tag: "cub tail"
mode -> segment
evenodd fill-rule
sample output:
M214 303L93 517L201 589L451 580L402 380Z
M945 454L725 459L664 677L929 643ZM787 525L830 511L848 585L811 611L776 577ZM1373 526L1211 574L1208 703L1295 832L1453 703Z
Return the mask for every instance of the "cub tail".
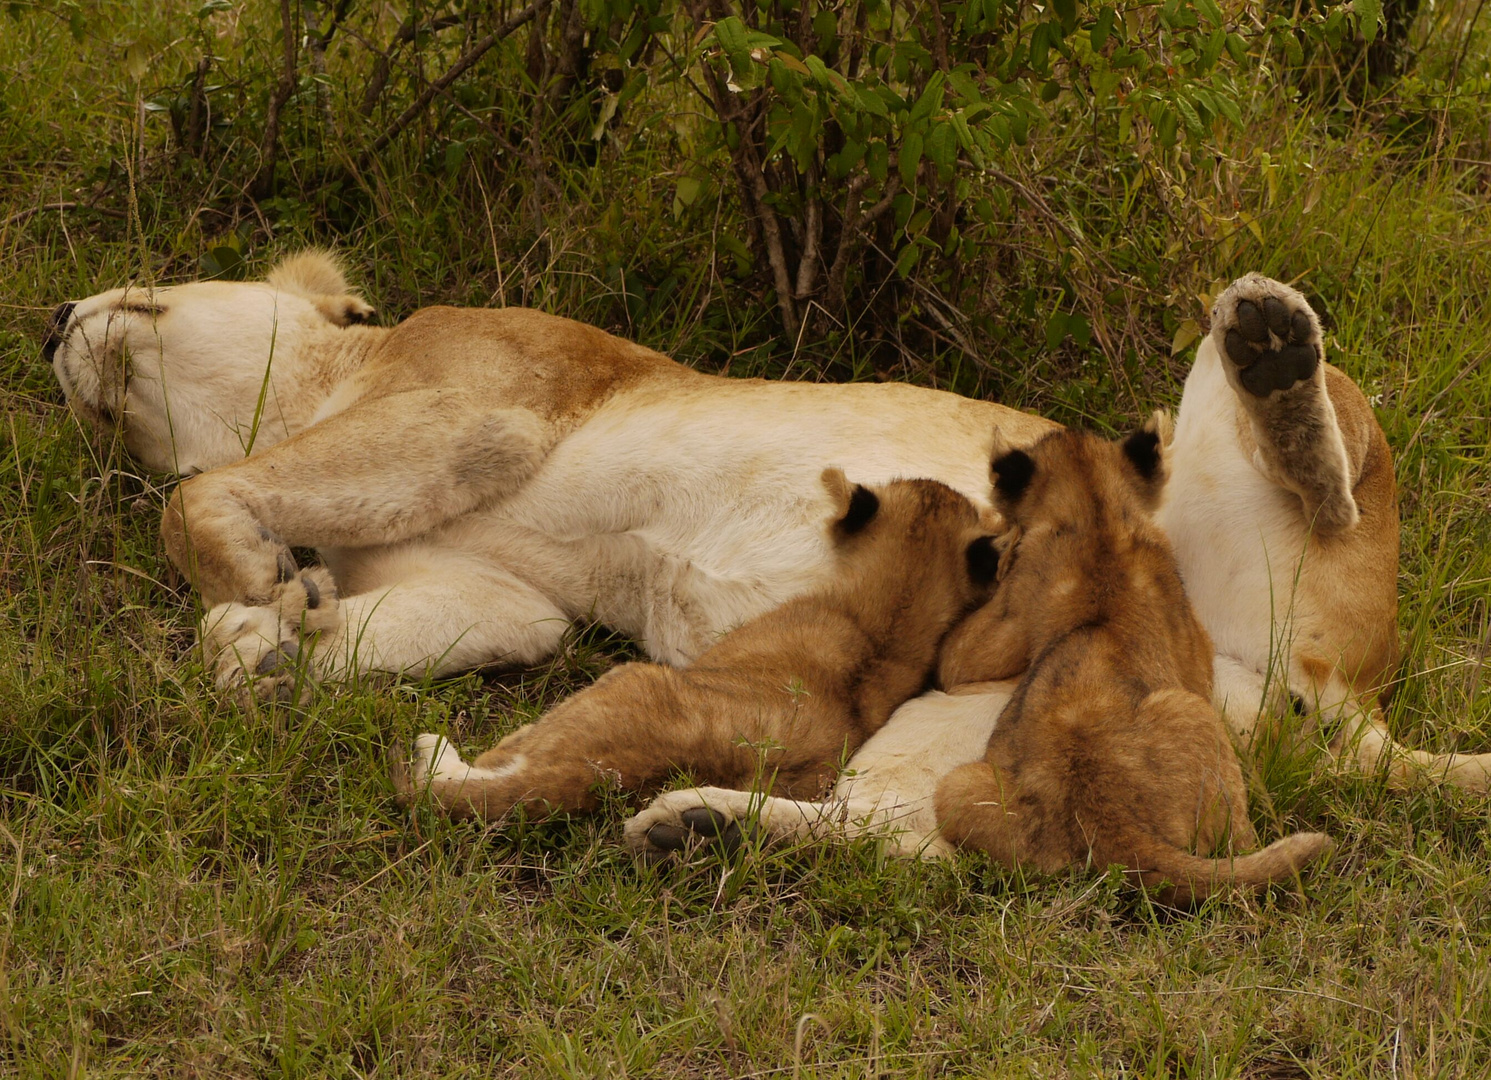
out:
M1289 835L1254 853L1228 858L1202 858L1151 837L1134 838L1133 844L1125 845L1132 854L1130 859L1121 860L1134 869L1127 871L1148 889L1155 890L1161 902L1177 906L1190 906L1219 891L1232 887L1260 888L1293 880L1306 867L1330 851L1334 845L1331 838L1324 833L1301 832Z

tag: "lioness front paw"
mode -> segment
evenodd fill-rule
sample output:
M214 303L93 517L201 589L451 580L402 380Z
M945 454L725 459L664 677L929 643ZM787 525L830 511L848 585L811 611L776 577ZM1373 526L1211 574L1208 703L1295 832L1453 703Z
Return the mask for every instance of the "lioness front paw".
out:
M675 790L659 796L645 809L627 821L622 829L625 841L634 854L648 861L658 861L707 846L729 854L757 835L754 823L740 824L761 800L750 793L708 787Z
M1318 318L1303 296L1293 288L1255 273L1236 280L1219 296L1213 307L1211 332L1221 352L1230 363L1243 390L1257 398L1266 398L1276 391L1288 391L1301 382L1313 378L1324 355Z
M206 614L198 631L206 663L212 669L217 689L234 692L241 700L290 701L309 694L309 677L297 665L303 639L339 626L340 614L335 585L329 572L317 566L276 587L268 603L261 605L226 603L215 606Z

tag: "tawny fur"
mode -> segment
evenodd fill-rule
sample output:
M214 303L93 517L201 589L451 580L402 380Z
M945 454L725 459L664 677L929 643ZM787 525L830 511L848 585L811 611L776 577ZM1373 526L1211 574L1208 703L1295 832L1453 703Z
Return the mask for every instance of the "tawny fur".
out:
M1211 643L1188 603L1170 547L1151 517L1164 484L1168 422L1161 413L1121 445L1073 431L1049 435L1026 451L995 452L995 503L1020 534L1013 563L989 606L950 637L942 663L944 682L1025 674L990 738L985 759L950 772L937 786L936 805L944 834L957 845L981 849L1004 863L1051 873L1071 867L1119 865L1147 887L1170 883L1164 899L1186 904L1228 883L1255 886L1289 879L1330 845L1323 834L1297 834L1252 855L1232 855L1255 845L1243 777L1227 730L1211 705Z
M497 819L520 805L529 815L592 809L599 789L648 790L680 768L714 784L762 787L787 796L818 796L833 782L843 762L905 702L929 683L943 636L968 610L986 598L997 565L989 525L966 498L934 480L903 480L870 489L851 486L836 468L822 478L836 509L829 530L837 566L831 582L730 632L683 671L647 662L623 665L562 703L536 723L516 731L468 767L426 736L411 774L395 761L395 784L404 799L425 788L449 813Z
M832 561L818 525L827 508L817 478L824 467L844 462L866 481L928 475L984 504L988 433L997 423L1013 445L1028 445L1054 425L997 405L903 384L776 383L706 376L594 328L527 310L424 309L391 329L350 324L370 312L325 253L308 253L285 262L267 280L115 289L58 309L45 348L72 407L84 418L116 427L143 468L190 477L176 490L162 527L168 553L198 586L209 609L200 629L206 661L223 690L277 697L308 681L367 671L444 674L486 665L527 666L554 654L574 620L598 619L635 638L652 658L683 665L728 629L820 584ZM1408 752L1392 743L1375 702L1396 660L1397 513L1391 455L1365 399L1349 378L1322 362L1317 319L1294 289L1251 275L1219 299L1211 335L1200 346L1177 417L1175 474L1159 518L1176 549L1187 591L1215 644L1215 702L1239 736L1295 700L1337 725L1339 753L1402 784L1441 778L1482 790L1491 784L1491 756ZM334 596L306 617L299 577L309 571L334 577ZM324 566L307 571L293 564L292 548L315 548ZM909 717L940 707L971 716L968 704L931 697ZM968 728L968 745L979 745L990 714ZM1228 333L1245 330L1238 360L1229 358ZM927 771L897 750L912 776Z

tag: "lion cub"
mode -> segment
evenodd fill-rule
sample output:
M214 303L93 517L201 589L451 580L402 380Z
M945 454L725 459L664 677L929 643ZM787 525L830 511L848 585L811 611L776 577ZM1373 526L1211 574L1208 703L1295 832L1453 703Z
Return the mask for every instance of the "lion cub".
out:
M1152 518L1166 480L1169 416L1160 412L1120 444L1070 430L1050 434L1026 451L1010 450L996 434L994 502L1020 536L993 600L950 635L940 671L943 685L1025 674L990 738L985 760L960 767L940 781L934 801L943 832L953 843L980 848L1006 864L1026 864L1047 873L1078 865L1120 865L1147 887L1169 882L1166 902L1190 903L1229 883L1258 886L1287 879L1331 846L1324 834L1294 834L1250 856L1226 857L1227 850L1255 846L1241 771L1227 730L1211 705L1212 647L1185 594L1169 544Z
M779 795L816 796L835 777L840 763L885 723L894 709L931 683L942 641L952 626L987 597L999 564L990 525L964 496L934 480L899 480L873 488L850 484L840 470L828 469L821 476L835 509L827 527L838 565L829 583L738 627L683 670L643 662L622 665L483 754L469 768L439 736L421 735L411 777L394 758L394 782L402 800L424 788L452 815L498 818L520 805L530 814L592 809L599 780L628 792L653 788L676 770L688 770L705 783L746 788L761 780Z

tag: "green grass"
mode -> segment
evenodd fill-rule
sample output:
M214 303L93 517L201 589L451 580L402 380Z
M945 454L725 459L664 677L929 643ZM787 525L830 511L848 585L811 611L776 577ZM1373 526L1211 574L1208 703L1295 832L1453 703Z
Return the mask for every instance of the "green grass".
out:
M636 864L617 844L624 805L568 822L493 830L394 807L384 749L417 730L446 730L466 746L485 745L630 653L627 643L587 630L547 669L425 684L379 680L320 688L308 707L243 712L213 693L193 649L195 602L168 567L155 533L167 488L135 472L113 437L79 430L37 352L46 310L135 276L191 278L203 251L236 236L255 271L305 240L336 241L386 319L428 303L529 303L603 324L710 369L807 377L903 377L996 396L1059 418L1115 427L1177 398L1186 356L1167 361L1171 336L1212 281L1252 268L1299 281L1327 315L1332 357L1371 394L1396 456L1404 519L1400 622L1406 654L1390 720L1404 739L1429 748L1491 749L1491 471L1491 213L1483 132L1451 123L1445 138L1296 104L1262 78L1244 131L1223 134L1214 169L1159 177L1143 162L1091 163L1053 132L1035 169L1055 210L1128 277L1110 306L1119 354L1047 343L1029 290L1051 290L1060 262L1041 221L1015 210L1006 237L966 273L957 298L977 332L977 358L936 345L907 308L903 349L878 330L794 349L773 337L770 304L711 247L719 230L741 230L726 197L673 219L677 143L637 138L596 163L553 162L547 188L513 166L445 171L429 132L400 142L345 207L287 179L274 206L242 199L243 166L225 146L218 171L174 155L161 114L141 114L124 47L151 42L145 97L195 60L194 7L92 6L79 43L59 5L0 20L0 432L0 1075L85 1076L1477 1076L1491 1068L1491 869L1486 798L1433 789L1402 795L1309 758L1259 761L1261 831L1319 827L1338 839L1336 857L1295 892L1213 903L1185 918L1157 911L1110 879L1025 879L970 856L939 867L883 860L871 846L742 855L658 870ZM251 4L216 46L230 92L251 101L269 79L275 11ZM339 152L297 128L295 169ZM1256 217L1259 233L1214 221L1233 201ZM1068 284L1102 287L1100 273L1066 264ZM332 86L339 113L360 85ZM1278 168L1271 196L1260 153ZM363 60L331 56L334 75ZM83 208L29 213L61 200Z

